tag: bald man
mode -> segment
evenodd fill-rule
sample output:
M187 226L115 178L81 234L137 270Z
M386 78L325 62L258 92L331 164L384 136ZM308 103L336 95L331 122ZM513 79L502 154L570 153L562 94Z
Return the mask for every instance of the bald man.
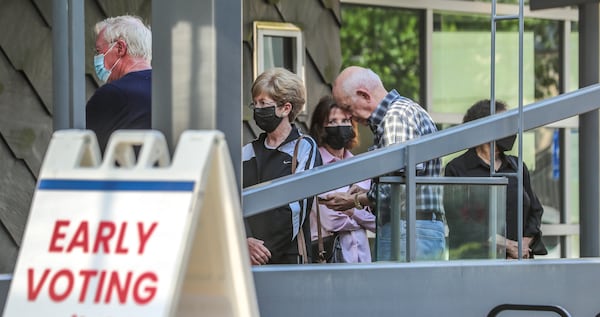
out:
M361 124L369 126L374 135L374 143L370 150L381 148L400 143L437 131L435 124L426 111L414 101L402 96L395 90L387 91L377 74L367 68L352 66L343 70L335 80L333 88L333 95L338 106L351 115L354 120ZM417 242L416 258L420 260L432 260L443 259L445 240L444 212L440 186L420 185L417 189L416 214L416 230ZM354 207L361 208L366 205L375 206L376 198L379 194L379 204L377 260L391 260L391 229L390 216L391 212L390 199L391 187L387 184L379 184L375 181L368 192L357 188L351 188L348 192L328 195L325 204L335 210L346 210ZM417 165L417 176L441 176L441 160L437 158ZM405 199L401 200L401 241L400 260L405 260L406 250L405 223ZM405 194L403 190L401 194L404 199Z

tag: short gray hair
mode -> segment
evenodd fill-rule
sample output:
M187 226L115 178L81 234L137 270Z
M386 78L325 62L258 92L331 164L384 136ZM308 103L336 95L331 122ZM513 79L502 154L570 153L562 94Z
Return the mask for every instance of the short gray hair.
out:
M284 68L272 68L265 71L257 77L252 85L251 90L253 98L265 93L275 101L278 105L282 105L286 102L288 102L293 106L288 116L290 122L293 122L304 106L306 97L305 87L301 78L296 74Z
M152 58L152 36L150 27L145 25L139 17L127 15L122 16L111 17L99 22L95 26L95 32L97 37L102 31L105 39L109 44L121 39L127 44L127 50L129 55L136 57L141 57L150 62Z

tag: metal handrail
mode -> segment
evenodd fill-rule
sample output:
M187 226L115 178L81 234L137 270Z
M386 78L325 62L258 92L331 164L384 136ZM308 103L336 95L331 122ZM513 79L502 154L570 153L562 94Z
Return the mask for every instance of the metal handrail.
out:
M516 108L508 111L443 130L411 141L361 154L345 160L246 188L242 192L244 216L248 217L295 200L329 191L342 186L392 172L406 167L408 152L418 163L453 153L513 134L517 132L516 118L518 113ZM537 102L523 108L524 131L555 122L600 108L600 84L595 84L581 89Z
M508 185L508 179L504 177L427 177L417 176L414 181L418 184L423 184L438 185L445 184L468 185ZM407 177L401 176L384 176L379 178L379 183L405 183Z
M563 317L571 317L570 313L562 307L557 305L537 305L515 304L502 304L495 307L488 313L487 317L493 317L497 316L500 312L505 311L541 311L554 312Z
M13 276L12 274L0 274L0 312L4 311L4 307L6 302L10 286Z

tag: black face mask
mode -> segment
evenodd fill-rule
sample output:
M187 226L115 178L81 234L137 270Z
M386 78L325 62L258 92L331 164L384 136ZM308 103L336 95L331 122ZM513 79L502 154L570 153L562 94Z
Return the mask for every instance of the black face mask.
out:
M355 137L355 133L352 126L336 126L332 127L325 127L326 134L325 141L332 148L337 150L341 149L345 147L347 143Z
M515 143L516 135L512 135L498 140L496 140L496 145L500 151L504 152L506 151L510 151Z
M277 116L275 110L276 106L269 106L271 107L259 108L255 108L254 111L253 117L258 127L265 131L265 132L269 133L275 130L281 122L283 118Z

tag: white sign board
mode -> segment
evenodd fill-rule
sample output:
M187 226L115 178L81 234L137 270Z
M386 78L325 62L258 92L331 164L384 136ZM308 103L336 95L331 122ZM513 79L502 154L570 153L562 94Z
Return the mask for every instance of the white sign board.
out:
M139 190L116 190L105 194L103 189L107 187L131 187L132 182L104 182L82 181L76 182L41 180L30 217L34 218L23 243L19 263L13 281L16 287L27 287L17 292L23 305L10 305L17 309L20 316L39 316L39 311L52 312L51 316L133 316L165 316L166 303L173 292L173 279L179 266L175 260L181 258L182 243L181 234L187 218L192 192L193 183L182 183L182 192L164 190L170 183L146 182L146 188ZM78 190L68 189L73 187L85 188ZM9 308L5 313L12 314Z
M81 167L76 168L80 173L66 171L44 172L40 176L5 311L4 316L106 317L159 316L181 315L180 298L201 301L201 296L184 292L187 265L202 267L201 263L187 263L188 259L201 259L194 237L199 236L196 232L200 202L195 202L199 192L206 184L202 185L200 174L211 169L204 167L186 171L193 179L183 179L176 170L156 168L144 168L141 163L140 168L97 168L101 172L93 173L94 169L87 168L88 178L81 178L87 171ZM244 315L251 316L257 312L256 306L245 309ZM76 162L81 160L83 151L74 151L80 158L64 160ZM197 307L191 313L201 315L202 307ZM230 314L237 316L235 308L226 307ZM250 271L247 264L238 271ZM43 169L54 160L49 158ZM62 155L70 155L68 151L61 151ZM178 165L174 160L172 167L176 169ZM255 298L250 298L249 303L255 303ZM48 148L50 157L54 150ZM210 256L209 250L205 250L205 255ZM225 234L228 230L216 230ZM181 164L189 168L194 165ZM227 237L213 237L218 240ZM234 236L233 241L241 240ZM227 290L233 287L220 287ZM208 298L215 298L213 293Z

